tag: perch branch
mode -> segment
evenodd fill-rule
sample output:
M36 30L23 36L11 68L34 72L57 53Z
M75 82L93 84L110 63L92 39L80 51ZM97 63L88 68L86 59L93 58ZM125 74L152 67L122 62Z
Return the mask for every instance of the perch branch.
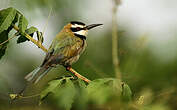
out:
M70 67L65 68L79 78L83 80L88 83L91 81L85 77L81 75L72 68Z
M24 33L26 38L27 38L36 45L40 48L45 52L47 53L48 50L39 42L31 37L31 36L26 33ZM67 67L69 68L65 68L72 73L77 77L88 83L91 81L85 77L81 75L72 68L71 67ZM13 28L17 31L19 32L19 29L15 24Z

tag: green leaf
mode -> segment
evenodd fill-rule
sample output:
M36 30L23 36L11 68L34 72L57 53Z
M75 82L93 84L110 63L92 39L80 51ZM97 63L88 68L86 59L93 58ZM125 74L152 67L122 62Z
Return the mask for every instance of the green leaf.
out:
M32 27L29 28L24 31L31 36L32 38L33 36L33 34L39 30L37 28L32 26ZM26 41L29 41L29 39L22 35L18 38L17 43L22 43Z
M122 87L122 100L127 102L130 101L131 101L132 97L132 93L130 88L127 84L123 84Z
M56 89L54 96L54 100L55 99L58 106L66 110L70 110L72 106L73 101L74 103L74 98L76 94L76 90L73 83L70 79L66 78L68 79L62 81L66 81L66 82Z
M99 104L103 104L108 101L108 98L109 100L112 96L117 95L115 96L120 96L122 92L122 90L121 81L116 79L110 78L105 78L103 79L98 79L90 82L88 86L87 87L88 94L89 100L90 100L95 103Z
M7 47L7 45L9 41L6 42L7 43L2 44L1 43L5 42L7 39L8 41L8 35L11 30L12 30L12 26L11 26L6 30L4 30L4 31L0 33L0 42L1 46L0 44L0 60L5 53L5 51Z
M28 34L31 34L38 31L39 30L35 27L33 26L24 31Z
M40 96L41 100L45 98L48 94L54 92L55 89L60 86L63 80L53 80L48 83L49 85L46 89L41 92Z
M26 16L21 15L19 21L19 25L18 25L20 32L24 33L27 28L28 24L28 22L26 18L24 17Z
M3 32L3 31L8 29L11 25L16 15L16 10L13 8L6 8L8 9L4 9L0 11L0 33Z
M18 22L19 18L19 14L17 12L15 16L15 17L12 23L14 24Z
M37 36L38 42L39 40L42 44L44 40L43 36L43 33L38 31L37 32Z
M53 93L53 98L58 106L61 108L68 110L70 110L70 109L72 106L72 104L74 100L74 98L76 94L76 90L74 85L73 82L72 82L70 77L63 77L63 78L50 81L49 84L49 85L46 89L42 91L40 95L41 99L41 100L45 98L49 93Z
M75 105L76 110L86 110L87 105L88 101L88 95L86 87L87 87L84 81L80 79L77 79L75 86L75 87L77 90L75 100L73 105Z
M0 43L1 43L7 40L8 38L8 33L10 33L6 30L4 30L4 31L0 33ZM5 53L7 46L8 42L2 45L0 45L0 60L2 57Z

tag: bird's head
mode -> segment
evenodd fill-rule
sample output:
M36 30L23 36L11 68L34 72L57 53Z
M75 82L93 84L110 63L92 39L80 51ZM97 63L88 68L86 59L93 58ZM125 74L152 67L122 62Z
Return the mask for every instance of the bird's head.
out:
M88 31L89 30L95 27L102 25L103 24L97 24L85 25L84 23L76 21L72 21L68 24L68 28L75 36L86 39L86 38Z

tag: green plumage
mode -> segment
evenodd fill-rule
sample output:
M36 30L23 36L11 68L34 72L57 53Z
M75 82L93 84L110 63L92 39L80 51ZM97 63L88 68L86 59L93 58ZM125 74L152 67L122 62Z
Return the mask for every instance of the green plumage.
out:
M84 51L86 46L86 42L85 40L78 37L73 34L68 27L64 27L64 28L54 39L42 64L42 65L30 73L24 78L28 80L26 81L31 81L35 83L36 83L52 68L50 67L54 67L58 64L65 66L65 67L70 66L79 59L80 55Z
M62 65L66 67L70 66L78 60L80 56L83 52L84 51L87 44L86 43L86 37L88 30L89 30L97 26L103 25L101 24L92 24L87 26L83 23L76 21L72 21L64 27L61 31L54 39L51 45L41 66L37 68L27 75L26 76L25 78L26 80L31 82L36 83L51 70L51 68L56 66L58 64Z

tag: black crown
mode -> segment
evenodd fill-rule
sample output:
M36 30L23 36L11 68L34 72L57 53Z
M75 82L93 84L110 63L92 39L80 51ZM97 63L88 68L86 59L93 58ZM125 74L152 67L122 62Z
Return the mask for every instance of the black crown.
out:
M84 23L77 21L71 21L70 23L74 25L75 24L82 25L86 25Z

